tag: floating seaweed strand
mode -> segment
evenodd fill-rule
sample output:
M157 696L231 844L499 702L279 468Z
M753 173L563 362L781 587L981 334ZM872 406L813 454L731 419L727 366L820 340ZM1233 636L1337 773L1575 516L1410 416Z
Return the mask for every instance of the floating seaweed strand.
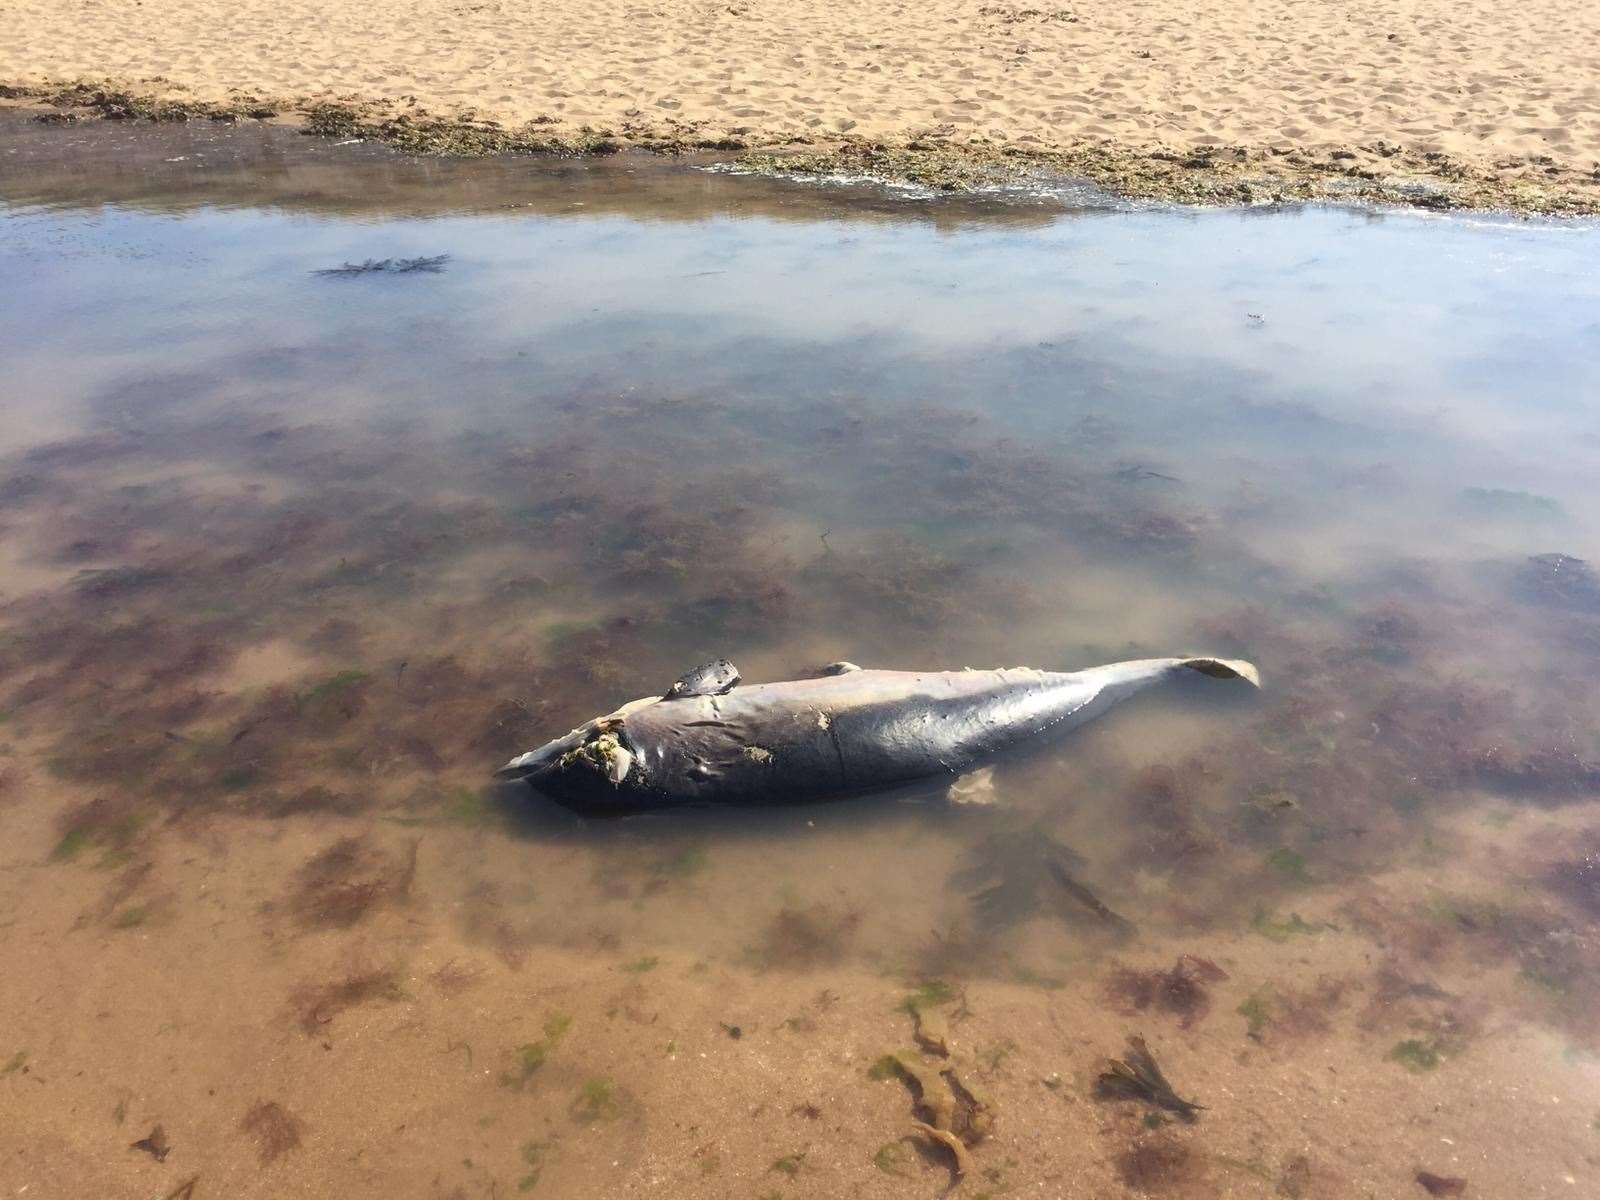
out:
M408 258L367 259L360 263L347 262L338 267L315 270L313 274L320 276L352 276L376 273L405 274L410 273L439 273L451 257L447 254L440 255Z

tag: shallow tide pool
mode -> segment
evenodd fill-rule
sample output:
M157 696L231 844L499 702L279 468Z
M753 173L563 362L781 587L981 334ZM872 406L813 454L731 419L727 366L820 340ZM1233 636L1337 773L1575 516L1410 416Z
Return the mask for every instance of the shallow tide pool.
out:
M913 1130L913 1117L954 1123L971 1144L961 1196L1584 1197L1600 1189L1600 396L1600 226L1338 210L1130 209L1072 189L957 201L714 174L693 163L416 160L274 130L47 128L7 117L0 140L0 1187L7 1196L938 1197L952 1184L950 1150ZM724 655L751 681L792 678L838 658L890 669L1083 665L1184 651L1252 658L1262 691L1198 680L1140 696L1091 726L1000 763L993 804L953 805L935 791L772 810L685 811L597 822L490 779L504 760ZM1097 1080L1137 1036L1194 1112L1110 1094Z

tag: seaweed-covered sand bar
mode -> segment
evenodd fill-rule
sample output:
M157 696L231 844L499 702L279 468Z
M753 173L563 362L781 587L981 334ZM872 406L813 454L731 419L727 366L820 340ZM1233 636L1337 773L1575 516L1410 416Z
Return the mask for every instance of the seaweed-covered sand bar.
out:
M1600 44L1600 9L1572 0L1323 3L1307 0L1238 5L1199 0L1057 6L953 0L917 4L667 0L646 5L567 0L527 7L453 0L283 1L161 0L114 22L41 0L8 4L0 77L8 103L46 104L56 120L87 114L236 116L309 122L310 128L436 152L601 151L620 145L798 152L807 171L864 173L956 189L1043 169L1085 176L1123 193L1217 204L1328 197L1567 214L1600 211L1600 104L1592 46Z

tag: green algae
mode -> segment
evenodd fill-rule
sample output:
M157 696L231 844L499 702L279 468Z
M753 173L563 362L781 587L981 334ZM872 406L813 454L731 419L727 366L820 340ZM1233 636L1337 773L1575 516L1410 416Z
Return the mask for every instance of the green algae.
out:
M1044 973L1022 964L1012 965L1010 976L1016 983L1049 991L1059 991L1065 989L1069 982L1066 978Z
M1246 1019L1246 1035L1253 1040L1259 1040L1264 1031L1272 1021L1269 1001L1260 991L1249 997L1237 1007L1236 1013Z
M773 1162L769 1167L769 1172L777 1172L793 1178L799 1175L804 1165L807 1155L807 1151L797 1151L781 1157Z
M514 1050L514 1068L510 1071L502 1072L499 1078L500 1085L516 1091L523 1091L542 1068L571 1027L573 1019L568 1013L554 1012L547 1016L543 1025L543 1037L536 1041L522 1044Z
M994 1042L978 1047L974 1054L990 1073L998 1071L1007 1058L1018 1052L1019 1048L1016 1042L1009 1038L1002 1038Z
M1542 519L1557 518L1565 515L1562 506L1553 498L1539 494L1509 489L1469 487L1462 491L1462 498L1472 507L1488 515L1520 519Z
M898 1009L913 1015L926 1009L938 1007L950 1003L956 996L955 989L948 983L940 979L930 979L922 982L898 1004Z
M362 692L372 677L368 672L355 669L346 669L324 678L294 697L295 708L300 715L317 724L329 724L352 718L359 712L362 702Z
M440 815L442 820L448 823L469 826L480 826L489 822L495 814L488 796L482 790L464 786L457 786L448 791L444 807Z
M549 1153L554 1147L553 1141L545 1140L530 1140L522 1144L520 1155L523 1165L528 1169L517 1181L517 1190L524 1193L532 1190L540 1183Z
M1311 880L1307 870L1307 860L1304 854L1287 847L1281 847L1268 854L1265 860L1266 866L1288 881L1299 883L1307 883Z
M74 829L66 833L51 851L49 858L52 862L70 862L87 846L91 844L91 838L88 830Z
M123 930L135 928L144 924L150 916L149 906L137 905L122 910L114 915L109 923L112 929Z
M570 1115L580 1124L594 1124L621 1116L622 1106L616 1083L608 1078L601 1077L587 1080L583 1083L569 1108Z
M1401 1041L1391 1048L1386 1057L1389 1061L1393 1061L1412 1073L1421 1074L1435 1070L1442 1063L1442 1056L1439 1045L1435 1042L1418 1039L1407 1039Z
M899 1077L901 1070L897 1055L890 1053L881 1055L868 1068L866 1073L869 1079L879 1082Z
M900 1141L884 1143L873 1155L874 1166L880 1171L891 1176L904 1177L909 1175L908 1166L908 1153L905 1145Z
M1320 933L1328 929L1327 924L1306 922L1298 912L1292 912L1286 919L1279 919L1265 909L1257 909L1250 926L1254 932L1270 941L1284 943L1298 936L1308 936Z

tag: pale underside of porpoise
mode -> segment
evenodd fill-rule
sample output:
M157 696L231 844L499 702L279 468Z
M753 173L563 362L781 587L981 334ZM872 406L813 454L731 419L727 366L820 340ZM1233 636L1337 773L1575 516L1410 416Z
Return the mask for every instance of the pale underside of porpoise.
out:
M953 799L1003 753L1080 726L1125 697L1164 679L1191 671L1260 685L1256 669L1248 662L1209 658L1163 658L1122 662L1064 674L1024 668L923 672L862 669L847 663L835 664L817 678L738 686L738 673L724 660L686 674L666 695L634 701L506 764L500 777L522 780L559 802L594 811L623 811L706 803L788 803L830 799L933 779L952 781Z

